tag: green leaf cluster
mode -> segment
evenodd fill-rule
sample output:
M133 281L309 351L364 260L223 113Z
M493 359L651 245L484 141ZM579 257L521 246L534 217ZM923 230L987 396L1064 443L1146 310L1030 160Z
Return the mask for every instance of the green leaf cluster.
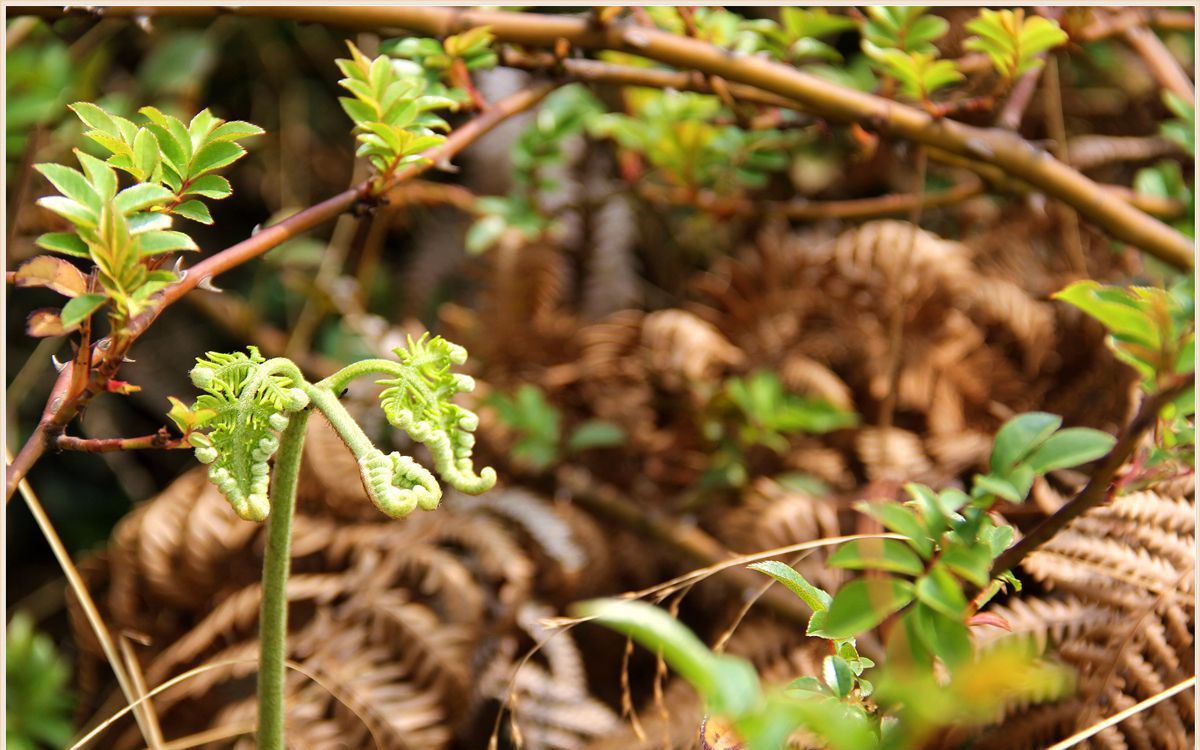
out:
M67 665L49 637L35 630L32 619L24 613L16 613L8 623L6 631L6 699L5 746L13 750L36 750L40 748L60 748L68 745L74 733L72 717L72 700L68 686L70 675Z
M921 484L906 484L907 502L864 502L856 506L898 538L883 537L849 541L828 558L829 566L871 573L849 582L832 595L812 585L797 571L778 561L750 566L782 582L813 610L806 634L833 640L836 648L880 624L887 617L899 614L889 645L889 657L920 671L932 673L936 662L952 670L971 663L976 657L965 618L1013 579L1009 575L992 580L991 566L1012 541L1013 529L996 521L989 511L999 498L1020 503L1027 495L1034 477L1056 469L1072 467L1105 455L1116 441L1106 433L1082 428L1060 429L1062 418L1036 411L1013 418L998 430L990 459L989 474L977 476L971 494L952 487L937 492ZM974 602L968 602L967 585L983 592Z
M714 45L739 53L750 54L762 47L761 32L771 26L770 22L761 20L749 20L738 14L720 7L710 6L698 6L691 9L691 19L696 38ZM658 28L681 35L687 33L687 27L678 9L671 6L658 6L653 5L642 8Z
M287 427L290 412L297 412L309 405L309 396L302 387L303 380L295 366L287 360L277 359L267 360L251 345L247 354L210 352L197 360L190 374L193 384L203 391L187 414L188 438L198 460L209 465L208 475L243 520L262 521L269 512L269 461L279 447L279 434Z
M604 420L588 420L574 427L564 446L561 411L548 401L537 386L525 382L511 395L499 392L491 393L485 402L495 410L500 421L517 435L512 450L512 456L516 464L538 472L544 471L559 462L568 451L575 452L618 445L625 441L625 435L619 426Z
M567 140L582 133L590 120L603 112L602 106L584 86L576 84L557 89L544 100L531 124L522 131L510 152L515 188L506 196L479 198L475 207L480 216L468 231L465 244L469 253L481 253L493 247L504 237L513 237L524 242L530 242L556 229L557 223L553 216L547 216L538 206L538 195L551 193L559 188L559 183L547 173L548 169L562 164L566 158L564 147Z
M83 134L109 152L107 164L127 173L137 182L158 185L169 190L173 198L163 211L205 224L213 223L209 209L199 198L224 199L233 193L228 180L214 172L229 166L246 154L246 149L236 141L265 133L258 126L242 121L224 121L204 109L194 116L186 126L180 120L148 105L138 111L148 120L140 126L125 118L112 114L89 102L77 102L70 107L88 128Z
M339 98L340 103L355 125L354 129L359 145L356 155L366 157L382 179L389 178L398 168L422 161L421 152L443 142L446 138L440 132L449 131L449 124L436 112L457 109L458 103L445 96L428 94L426 79L398 61L384 55L369 59L351 42L347 42L352 59L338 59L336 63L345 77L338 83L353 95Z
M1054 20L1037 15L1026 17L1024 8L1013 10L998 10L981 9L978 17L968 22L965 27L975 35L965 42L964 47L987 55L997 73L1006 80L1012 81L1029 71L1041 67L1045 62L1040 56L1047 51L1068 42L1068 36Z
M865 8L866 18L861 27L862 40L880 49L894 49L902 52L933 55L937 52L934 42L944 36L949 26L945 19L927 14L928 8L923 6L872 6Z
M729 378L712 398L705 411L702 428L706 438L717 446L712 461L702 481L703 486L741 486L747 479L748 453L757 448L764 448L781 455L788 449L790 436L805 434L822 434L853 426L858 423L857 414L841 408L824 399L805 396L787 391L776 374L766 370L761 370L744 377Z
M927 102L935 91L964 80L954 61L938 59L939 55L934 42L947 32L948 24L943 18L926 14L927 8L919 6L875 6L866 9L867 18L862 27L862 49L874 68L881 74L896 79L904 96Z
M780 12L780 24L770 21L761 22L756 28L760 34L760 47L772 58L793 63L815 60L831 62L842 62L842 57L834 47L822 39L856 28L856 23L846 16L832 14L823 8L811 8L781 7Z
M1183 148L1190 157L1195 157L1195 136L1196 128L1194 103L1171 91L1163 91L1163 101L1175 117L1160 126L1163 135Z
M1101 323L1109 332L1107 344L1117 357L1138 371L1144 392L1154 390L1169 376L1190 371L1194 368L1195 337L1194 308L1194 281L1186 277L1173 289L1145 286L1120 287L1103 285L1093 280L1077 281L1055 294L1054 298L1067 302Z
M111 301L118 321L136 314L148 303L150 296L175 280L174 274L164 270L151 270L149 263L162 254L198 249L186 234L170 229L172 219L165 209L175 197L169 189L155 183L140 183L119 191L116 172L103 161L77 150L76 154L84 171L56 164L39 164L34 166L61 194L38 199L37 204L70 221L75 232L52 232L41 235L36 242L42 248L68 256L89 259L95 264L100 290L94 291L55 289L72 297L61 313L61 332L73 330L104 304Z
M1076 282L1054 295L1099 321L1108 331L1107 344L1117 357L1137 371L1143 392L1150 393L1163 386L1167 379L1193 371L1195 366L1195 301L1194 276L1180 278L1171 288L1105 286L1091 280ZM1155 444L1146 463L1151 467L1168 461L1191 467L1194 462L1195 440L1195 391L1192 385L1160 411Z
M442 96L452 99L461 105L467 103L471 99L457 78L456 66L460 66L465 72L495 68L499 59L492 47L495 38L488 27L476 27L462 33L450 36L441 41L424 37L410 37L388 40L380 45L380 52L412 63L412 72L426 78L427 94Z
M765 186L771 173L785 169L790 162L788 151L797 139L797 134L771 130L745 130L734 125L720 125L712 121L728 114L716 97L696 93L645 89L629 89L626 93L630 114L610 113L597 117L590 129L593 135L614 140L623 148L641 155L673 185L693 189L708 189L721 193Z

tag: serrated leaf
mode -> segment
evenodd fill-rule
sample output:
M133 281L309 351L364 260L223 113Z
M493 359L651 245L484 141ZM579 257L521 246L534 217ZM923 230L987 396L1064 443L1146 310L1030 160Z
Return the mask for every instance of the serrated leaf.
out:
M889 577L861 578L844 585L836 594L830 606L821 632L814 634L831 639L844 639L857 636L875 627L889 615L906 606L913 598L913 586L909 582Z
M70 105L69 108L89 127L118 138L120 137L120 132L110 115L95 104L80 101Z
M848 569L873 569L906 574L916 576L924 572L924 564L914 551L907 545L895 539L872 538L852 541L842 545L838 549L827 561L830 566Z
M265 134L265 130L248 122L235 120L220 124L208 137L208 141L233 141L248 137L261 135Z
M18 287L45 287L69 297L74 297L87 292L87 279L75 266L64 260L50 256L42 255L26 261L19 266L13 277L14 284Z
M148 181L152 179L159 166L160 158L160 150L158 141L154 134L147 129L140 129L133 143L133 153L132 164L137 174L135 175L139 180Z
M163 186L152 183L139 183L123 190L115 197L114 204L121 213L126 215L165 203L174 197L172 192Z
M173 214L204 224L212 224L213 220L207 206L198 200L189 200L181 203L170 209Z
M38 199L37 204L67 219L77 225L93 228L97 225L98 215L86 206L63 196L49 196Z
M229 141L217 141L206 144L197 151L191 160L188 177L197 177L207 172L227 166L243 156L246 152L244 148Z
M228 180L224 176L209 174L197 178L190 182L182 194L187 195L194 194L213 199L223 199L232 194L232 189Z
M68 330L73 330L86 320L107 301L107 297L101 294L89 293L80 295L70 300L63 308L60 316L63 327Z
M808 605L815 613L829 608L832 601L830 594L810 583L795 569L783 562L771 560L749 564L749 568L763 573L780 582Z
M40 235L34 244L45 249L74 257L90 258L87 244L75 233L54 232Z
M97 212L99 211L101 203L99 195L81 172L58 164L48 163L34 165L35 169L44 176L63 195Z
M76 149L75 153L88 177L89 182L95 190L100 199L101 204L107 203L116 195L118 184L117 176L113 169L104 162Z
M139 250L141 257L147 257L159 254L181 251L195 251L199 249L190 237L182 232L174 231L151 231L139 235Z
M1116 443L1116 438L1104 432L1089 428L1068 428L1055 433L1039 446L1026 460L1028 464L1035 474L1042 474L1059 469L1073 467L1099 458L1107 454Z

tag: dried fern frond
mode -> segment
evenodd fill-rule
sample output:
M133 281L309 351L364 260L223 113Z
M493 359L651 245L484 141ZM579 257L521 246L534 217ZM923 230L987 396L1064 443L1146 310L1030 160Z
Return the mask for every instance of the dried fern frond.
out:
M1040 747L1069 735L1099 719L1140 702L1193 674L1195 611L1191 592L1194 573L1194 497L1164 496L1156 488L1119 497L1084 514L1023 562L1022 568L1050 592L1041 598L1024 596L992 609L1008 620L1015 632L1032 634L1054 654L1079 670L1079 694L1057 705L1015 709L999 727L987 729L985 746L995 746L994 738L1003 737L1004 747ZM1140 715L1120 723L1089 740L1092 747L1185 748L1195 745L1193 696L1186 691Z

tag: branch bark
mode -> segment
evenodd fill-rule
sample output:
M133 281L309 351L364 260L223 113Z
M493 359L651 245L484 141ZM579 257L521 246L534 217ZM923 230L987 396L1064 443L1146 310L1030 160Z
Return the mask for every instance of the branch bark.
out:
M661 31L624 24L602 24L590 16L541 15L447 7L355 6L255 6L208 8L175 6L154 8L115 6L102 9L106 16L140 14L201 16L224 13L255 17L281 18L355 28L404 29L441 37L486 25L499 41L548 48L566 43L580 49L621 51L763 90L795 102L799 108L830 120L863 124L922 144L993 164L1073 208L1117 239L1132 244L1176 267L1187 269L1194 267L1193 243L1182 234L1126 203L1115 201L1094 182L1013 133L976 127L933 117L920 109L837 85L762 57L740 56L704 42Z

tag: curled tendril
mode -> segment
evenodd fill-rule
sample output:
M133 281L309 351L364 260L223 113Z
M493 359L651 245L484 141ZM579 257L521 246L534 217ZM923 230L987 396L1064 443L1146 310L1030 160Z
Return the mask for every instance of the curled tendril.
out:
M475 441L473 431L479 426L476 413L451 402L455 395L472 390L476 384L470 376L450 372L451 365L462 365L467 359L466 349L439 337L430 338L426 334L414 341L410 335L406 346L394 350L403 368L393 371L395 378L377 381L386 387L381 396L382 407L389 422L426 446L433 456L438 474L453 487L467 494L479 494L491 488L496 482L496 472L488 466L476 475L471 457Z
M193 409L210 409L216 414L205 423L212 428L207 433L193 432L189 437L198 460L209 465L208 475L242 519L262 521L269 512L269 461L279 447L279 435L289 424L288 412L296 412L308 406L310 397L300 385L304 383L295 365L284 359L265 360L252 345L248 354L209 352L205 358L199 358L191 373L192 382L205 393L198 397Z

